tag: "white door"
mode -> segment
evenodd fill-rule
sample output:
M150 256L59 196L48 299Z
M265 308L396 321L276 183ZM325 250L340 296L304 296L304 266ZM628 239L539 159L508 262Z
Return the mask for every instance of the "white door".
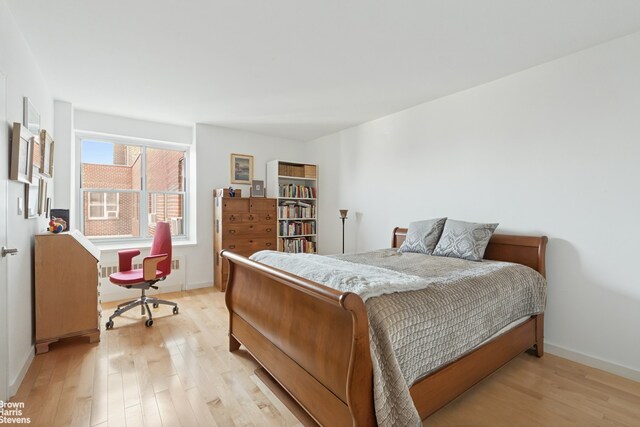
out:
M0 247L7 247L7 219L8 213L7 190L9 173L8 168L8 159L10 151L9 146L9 125L6 120L6 76L0 71ZM7 297L8 293L7 264L8 260L7 257L0 256L0 401L6 401L8 392L8 340Z

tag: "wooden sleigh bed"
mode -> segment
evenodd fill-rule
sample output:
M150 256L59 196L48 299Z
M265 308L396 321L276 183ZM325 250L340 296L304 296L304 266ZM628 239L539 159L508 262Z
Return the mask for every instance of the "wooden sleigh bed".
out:
M229 261L230 266L225 298L229 313L229 351L236 351L242 344L278 383L321 425L340 426L344 425L371 426L376 424L373 399L373 379L367 313L363 300L357 294L341 292L223 250L221 255ZM543 355L543 314L538 314L451 362L440 367L410 387L411 396L422 419L427 417L487 376L524 351L533 347L538 358ZM546 237L516 236L495 234L489 244L483 258L525 264L545 276L545 257ZM406 238L407 228L394 228L391 247L398 248Z

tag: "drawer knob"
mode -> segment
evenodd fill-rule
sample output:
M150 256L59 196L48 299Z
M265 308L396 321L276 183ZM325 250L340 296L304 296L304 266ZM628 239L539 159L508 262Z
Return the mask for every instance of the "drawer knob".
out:
M254 219L254 216L253 215L249 215L249 219L252 220Z
M249 240L249 243L253 243L253 240Z
M267 243L266 244L267 248L268 247L272 245L272 244L273 243L269 242Z
M266 230L267 232L271 232L273 230L271 228L267 228Z
M234 245L231 245L230 244L229 249L233 249L237 246Z
M271 218L271 216L267 216L266 219L266 220L270 220Z
M230 221L235 221L235 219L236 219L234 215L231 215L230 217Z
M229 231L230 234L235 234L236 232L236 230L232 229L230 230Z

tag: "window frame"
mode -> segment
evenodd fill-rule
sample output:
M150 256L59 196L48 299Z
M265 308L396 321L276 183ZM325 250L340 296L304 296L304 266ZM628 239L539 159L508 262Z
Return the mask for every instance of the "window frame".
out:
M108 206L112 204L107 203L107 195L112 193L110 192L104 192L87 190L89 191L86 191L88 199L87 210L89 220L115 220L119 219L119 207L120 197L119 193L115 193L116 195L115 212L116 216L112 217L108 216L108 212L114 212L107 209L107 205ZM103 209L103 216L91 216L91 208L96 206L101 206ZM102 202L92 204L91 197L92 193L95 194L103 194Z
M148 196L154 193L179 194L183 196L183 211L182 222L183 234L172 235L172 241L188 241L190 234L190 190L191 186L189 182L190 173L189 169L190 163L190 146L186 144L142 138L130 137L76 130L75 135L76 143L75 158L76 183L75 187L76 203L75 203L78 221L78 228L84 235L85 231L84 206L84 194L92 192L113 193L121 193L138 193L138 209L140 236L125 236L121 237L109 236L105 237L95 236L86 236L93 243L108 245L116 245L120 244L125 245L137 243L148 243L153 240L153 236L147 235L149 226L148 203ZM82 143L85 139L115 144L137 146L141 148L141 185L140 190L134 189L91 189L82 187ZM146 190L147 172L146 163L147 159L146 150L148 148L180 151L184 153L183 170L183 191L150 191Z

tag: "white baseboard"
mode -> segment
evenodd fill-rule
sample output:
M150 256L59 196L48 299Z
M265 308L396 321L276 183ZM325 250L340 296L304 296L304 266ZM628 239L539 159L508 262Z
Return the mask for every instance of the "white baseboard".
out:
M27 353L24 357L24 361L22 367L13 380L11 380L8 389L8 394L11 398L16 394L30 366L35 356L35 347L32 345Z
M187 285L185 290L192 290L196 289L209 287L213 287L213 282L202 282L204 283L189 284Z
M640 370L631 368L610 362L556 345L545 341L544 348L545 352L561 357L598 369L636 381L640 381Z

